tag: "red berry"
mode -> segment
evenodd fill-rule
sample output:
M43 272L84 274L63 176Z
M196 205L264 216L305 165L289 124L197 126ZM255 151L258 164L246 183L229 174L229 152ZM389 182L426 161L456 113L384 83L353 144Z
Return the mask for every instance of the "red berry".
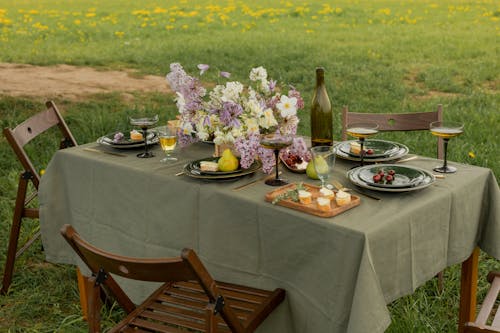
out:
M384 172L382 169L378 171L378 173L382 178L384 176Z
M396 175L395 174L395 171L391 169L391 170L388 171L388 174L392 176Z
M388 174L385 178L388 183L389 181L389 183L393 181L394 177L392 175Z
M381 181L382 177L380 174L375 174L373 177L374 182L377 183L380 181Z
M374 150L372 149L368 149L366 152L366 154L370 155L374 154Z

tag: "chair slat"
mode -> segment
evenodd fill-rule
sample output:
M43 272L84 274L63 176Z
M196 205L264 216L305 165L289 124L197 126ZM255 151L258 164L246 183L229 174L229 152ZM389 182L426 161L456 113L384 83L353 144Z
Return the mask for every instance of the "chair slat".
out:
M133 322L128 326L131 330L131 332L136 332L137 327L139 329L143 328L148 330L142 332L146 332L150 333L152 329L154 332L169 333L186 333L186 331L185 330L181 330L176 327L172 326L167 326L144 320L140 318L135 318Z
M140 317L142 317L156 320L160 322L172 324L181 327L192 329L202 330L205 326L203 322L193 320L189 320L181 318L181 317L168 314L164 313L160 313L151 311L144 311L140 313Z
M496 300L499 294L500 288L500 278L494 279L481 307L480 311L477 316L475 323L479 325L486 325L488 318L489 318Z
M156 311L162 313L166 313L186 318L190 320L194 320L203 321L205 317L205 313L201 310L203 309L180 306L176 303L169 303L151 302L147 307L148 309Z

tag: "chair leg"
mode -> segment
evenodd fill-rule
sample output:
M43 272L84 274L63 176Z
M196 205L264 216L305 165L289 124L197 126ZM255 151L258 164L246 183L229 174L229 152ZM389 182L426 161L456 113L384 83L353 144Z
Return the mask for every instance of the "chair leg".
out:
M207 333L215 333L216 331L217 325L217 321L214 315L214 308L215 308L213 303L209 303L205 308L205 315L206 319L205 324L206 322L206 327L205 329Z
M475 320L476 298L478 274L479 248L476 247L469 258L462 263L461 271L460 300L458 324L458 332L463 333L465 330L465 326L467 322L472 322Z
M89 333L100 333L100 316L101 304L100 293L101 289L99 285L97 285L95 281L95 277L84 277L83 281L85 293L87 301L86 307L87 318Z
M0 291L1 294L6 294L10 286L12 278L15 262L18 243L22 221L25 202L28 184L28 180L20 177L19 181L12 225L11 227L8 247L6 261L5 263L2 287Z
M83 318L86 322L88 319L88 314L87 312L88 308L88 304L86 286L85 279L89 278L85 276L81 273L81 272L79 268L77 266L77 280L79 292L80 300L80 305L82 310Z
M444 288L444 271L440 271L436 276L438 280L438 292L441 294L443 292Z

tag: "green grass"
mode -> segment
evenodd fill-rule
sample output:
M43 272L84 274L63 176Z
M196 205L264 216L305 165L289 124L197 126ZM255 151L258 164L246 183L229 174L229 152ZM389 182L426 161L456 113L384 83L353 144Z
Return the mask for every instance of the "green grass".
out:
M88 65L104 69L136 68L143 74L166 75L171 62L180 61L194 75L197 63L208 63L214 68L231 72L233 79L247 82L248 70L259 65L266 67L273 78L295 85L302 93L308 106L314 85L314 68L319 65L327 69L326 81L335 112L334 131L340 139L340 107L348 104L351 111L390 112L408 112L432 110L440 103L444 105L445 119L465 122L465 133L450 142L450 160L491 168L499 180L500 165L497 135L500 131L499 94L500 70L499 66L500 8L494 1L483 0L467 1L463 0L406 2L396 1L340 0L326 8L327 1L218 1L219 7L209 7L210 0L168 2L96 1L20 0L15 2L0 0L0 62L26 63L44 65L59 64ZM39 241L18 262L10 294L0 297L0 332L84 332L87 328L80 315L74 268L45 263ZM159 114L162 121L172 118L176 111L171 96L158 94L137 94L132 104L124 102L118 93L88 96L84 101L56 100L78 142L85 143L127 124L127 116L140 109ZM445 290L443 294L436 293L436 282L431 280L411 295L397 300L390 305L393 322L388 332L450 332L455 330L458 305L459 266L453 266L445 271ZM0 268L3 266L19 171L19 167L3 136L0 140ZM12 127L44 106L38 98L14 98L0 95L0 120L2 127ZM428 132L380 136L406 143L412 152L433 156L436 142ZM30 148L42 154L37 166L43 170L52 154L44 148L50 141L35 142ZM480 277L484 277L489 270L500 269L499 262L482 253ZM119 318L119 311L112 309L104 313L105 328ZM300 133L309 134L308 107L301 115ZM22 239L35 231L38 225L36 221L25 224ZM208 82L218 79L208 72L203 78ZM480 283L480 299L487 285L483 279Z

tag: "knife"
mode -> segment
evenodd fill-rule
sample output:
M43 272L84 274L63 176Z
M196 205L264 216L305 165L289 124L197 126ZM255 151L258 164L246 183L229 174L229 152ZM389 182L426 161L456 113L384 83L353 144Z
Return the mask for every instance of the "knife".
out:
M268 179L271 179L275 177L274 173L273 175L265 175L261 177L247 183L233 188L233 191L241 190L242 189L250 186L260 181L264 181ZM280 175L281 175L281 171L277 174Z

